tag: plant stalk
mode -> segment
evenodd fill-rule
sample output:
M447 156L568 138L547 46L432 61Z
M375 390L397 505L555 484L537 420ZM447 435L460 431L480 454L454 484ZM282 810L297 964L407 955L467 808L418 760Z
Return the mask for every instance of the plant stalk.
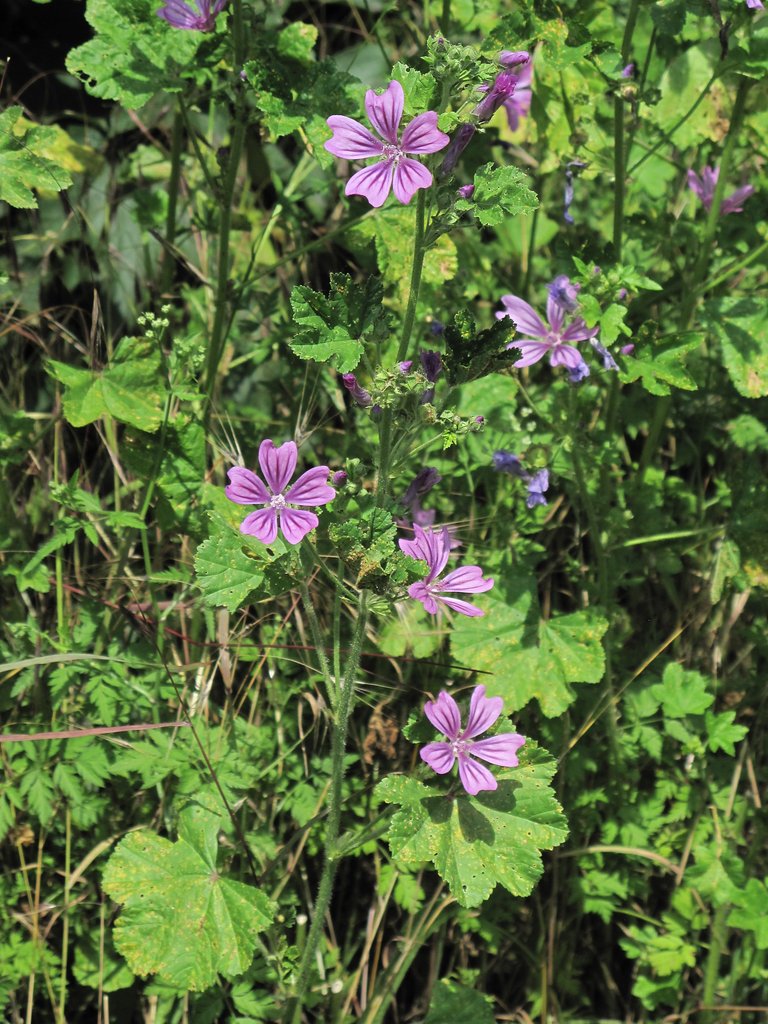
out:
M613 239L616 261L621 263L623 235L625 175L624 102L623 97L617 93L614 99L614 198ZM621 48L621 57L622 65L627 65L639 7L639 0L631 0Z
M337 842L339 834L343 796L344 760L349 717L353 706L354 684L359 665L367 618L367 594L365 590L359 593L358 616L332 730L332 760L328 818L325 837L325 859L310 927L300 964L295 994L287 1004L283 1020L292 1024L300 1024L303 1002L309 988L310 978L319 945L325 917L331 901L334 880L339 861Z

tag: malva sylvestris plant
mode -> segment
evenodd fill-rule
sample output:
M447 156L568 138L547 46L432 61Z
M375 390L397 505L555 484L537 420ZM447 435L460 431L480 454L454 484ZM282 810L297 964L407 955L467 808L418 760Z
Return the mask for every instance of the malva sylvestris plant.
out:
M700 176L692 169L688 170L687 179L689 188L698 196L707 212L711 209L714 193L719 177L720 169L716 166L704 166ZM747 184L737 189L722 200L719 213L722 216L743 211L743 202L756 191L752 185Z
M494 791L499 786L491 771L473 759L479 758L492 764L505 767L518 767L517 751L525 744L525 737L516 733L502 733L479 740L474 738L486 731L497 721L503 710L503 700L499 697L485 697L485 686L481 685L475 688L472 694L467 725L462 729L460 712L454 697L442 690L437 700L425 703L424 713L434 727L448 738L444 741L436 741L423 746L419 752L421 759L440 775L449 773L457 760L460 781L467 793L473 797L482 791Z
M273 543L277 536L279 528L288 543L296 546L312 529L317 527L319 520L315 514L292 506L322 506L333 500L337 493L327 482L330 471L328 466L321 466L305 471L289 489L284 491L295 471L298 457L297 445L293 442L286 442L280 446L275 446L272 440L266 439L260 444L258 456L259 464L268 486L253 472L242 467L234 467L228 471L229 484L224 490L228 499L238 504L266 506L247 515L240 526L240 532L256 538L265 544Z
M559 291L549 288L547 302L547 322L546 324L532 306L520 297L510 294L500 297L505 311L495 313L497 319L508 317L513 320L519 333L531 340L514 340L506 347L519 349L523 355L514 364L515 368L532 365L548 355L551 366L564 366L571 370L579 370L585 361L574 343L594 338L598 332L598 328L588 328L581 317L568 317L575 307L569 298L568 302L561 300ZM567 294L566 285L560 280L561 290Z
M200 0L195 0L195 8L183 0L166 0L164 6L155 13L175 28L210 32L214 30L216 18L226 4L227 0Z
M377 139L369 129L351 118L341 115L333 115L326 120L334 135L325 144L325 149L341 159L356 160L377 157L377 162L354 173L345 186L345 195L363 195L375 209L382 206L392 189L399 202L408 205L418 189L430 188L434 176L423 164L406 154L426 155L438 152L448 144L449 136L437 129L437 112L428 111L415 117L398 137L404 106L404 93L400 82L392 81L381 96L369 89L366 94L365 105L368 119L381 137Z
M493 578L484 578L480 567L475 565L457 568L441 579L440 574L446 566L451 552L452 539L448 528L426 529L414 523L414 539L400 539L399 544L402 551L411 557L425 561L429 570L426 578L411 585L408 589L409 596L421 603L429 614L436 615L441 604L464 615L471 617L483 616L485 612L471 603L444 595L455 593L484 593L494 586Z

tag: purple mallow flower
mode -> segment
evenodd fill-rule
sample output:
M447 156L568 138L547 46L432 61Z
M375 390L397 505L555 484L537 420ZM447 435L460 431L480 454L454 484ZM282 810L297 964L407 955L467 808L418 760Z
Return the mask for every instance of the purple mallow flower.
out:
M581 286L577 282L572 282L568 276L563 274L556 277L548 287L549 296L568 313L574 313L578 305L578 296Z
M402 551L411 557L425 561L429 570L424 580L412 584L408 590L409 596L421 603L429 614L437 614L440 604L469 617L477 617L485 614L482 610L466 601L444 596L453 593L481 593L493 588L494 579L483 577L481 568L477 566L460 567L441 579L440 574L447 565L452 543L448 528L427 530L414 524L415 539L411 540L400 540L399 545Z
M372 406L372 398L369 392L360 386L355 375L351 373L346 374L342 374L342 381L345 388L349 391L351 396L359 406L364 408Z
M285 490L296 469L298 451L295 442L287 442L277 448L271 440L263 440L259 448L258 461L268 486L253 472L240 466L228 470L229 485L224 490L228 499L238 504L267 506L247 515L240 526L240 532L256 538L266 544L273 543L280 528L287 542L294 545L299 543L303 537L318 525L318 517L314 514L291 506L319 506L327 504L336 496L336 490L327 484L329 469L326 465L305 471L289 489Z
M457 191L460 198L469 200L471 198L475 190L474 184L469 184L460 187Z
M620 74L622 78L633 78L635 71L635 63L628 63L622 70Z
M493 453L493 467L500 472L506 472L515 477L524 481L528 491L526 502L527 507L531 509L538 505L547 505L548 503L544 496L549 486L549 473L546 468L529 473L523 466L520 458L508 451L499 450ZM585 363L586 376L590 375Z
M531 509L538 505L545 505L549 504L544 496L549 486L549 471L545 468L531 474L527 482L528 495L526 499L526 506Z
M466 792L473 796L482 791L497 790L498 783L489 769L473 760L477 758L502 767L518 767L517 751L525 744L525 737L516 733L502 733L479 740L474 738L486 731L496 722L503 710L503 700L499 697L487 698L484 685L475 688L472 694L467 725L462 729L460 712L454 698L444 690L435 701L427 702L424 708L425 715L433 726L446 736L447 740L430 743L421 748L420 757L438 774L448 774L458 758L460 780Z
M528 60L519 72L516 86L513 93L502 104L506 113L509 127L511 131L516 131L524 118L528 116L531 104L532 61ZM503 52L500 58L503 62Z
M548 354L552 366L564 365L571 370L579 369L584 362L578 350L572 343L594 338L598 332L598 327L588 328L582 317L572 317L566 322L570 300L565 305L560 300L560 294L567 296L567 288L574 289L565 275L560 275L550 287L547 302L548 325L543 321L535 310L521 298L513 295L503 295L501 301L506 309L495 314L497 319L508 317L513 320L519 333L533 340L512 341L506 348L518 348L523 355L513 364L517 367L532 365Z
M715 189L719 176L719 167L704 166L700 177L692 168L688 172L687 178L689 188L698 196L707 212L711 209ZM745 185L735 191L723 200L720 207L720 216L743 211L743 202L754 193L755 189L750 185Z
M347 181L345 195L363 195L375 209L383 205L391 189L401 203L408 204L418 189L430 187L434 181L431 173L421 162L409 158L406 154L431 154L443 149L449 142L449 136L437 129L437 112L428 111L415 117L397 138L404 107L404 92L399 82L393 80L381 96L369 89L366 94L365 105L368 119L384 141L380 141L362 124L344 115L333 115L326 120L334 135L325 144L326 150L339 157L355 161L376 156L377 162L358 171Z
M756 9L760 10L764 9L764 5L761 0L746 0L746 6L750 9Z
M228 0L198 0L194 0L194 6L184 0L166 0L164 6L156 12L158 16L164 19L173 27L188 30L195 30L207 32L213 31L216 18Z

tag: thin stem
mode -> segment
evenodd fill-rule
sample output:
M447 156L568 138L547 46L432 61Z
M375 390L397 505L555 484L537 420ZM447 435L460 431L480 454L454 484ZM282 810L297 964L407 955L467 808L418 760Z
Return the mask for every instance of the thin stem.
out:
M328 660L326 656L322 634L318 620L307 584L303 580L300 584L300 591L305 612L310 626L310 630L315 647L320 668L326 688L327 695L332 707L336 708L338 701L337 685L331 674Z
M171 167L168 188L168 207L166 220L165 239L167 245L163 250L160 279L160 290L163 294L169 289L172 280L174 263L173 250L176 234L176 218L181 172L181 157L184 132L184 120L178 107L173 120L171 147Z
M705 1007L713 1007L720 973L720 964L722 953L727 941L728 928L726 922L732 906L728 902L716 908L714 913L711 928L709 951L704 969L704 980L701 1001ZM701 1018L704 1024L715 1024L722 1019L719 1009L704 1011Z
M621 262L624 211L625 165L624 116L624 98L617 92L614 98L614 207L613 239L617 262ZM628 60L639 8L639 0L631 0L622 43L621 54L622 64L626 65Z
M234 116L235 123L227 166L220 197L220 214L218 236L219 240L214 322L208 352L205 380L206 399L205 418L209 417L216 376L226 340L228 320L228 306L231 216L238 171L244 146L247 124L247 115L243 93L239 91ZM242 66L245 56L245 43L242 0L233 0L233 30L234 66L239 70Z
M357 620L332 730L331 783L328 801L329 807L325 836L325 859L310 927L300 964L295 994L287 1005L283 1019L294 1024L300 1024L303 1003L309 987L310 978L321 936L324 920L331 901L334 880L339 861L338 840L343 798L344 761L349 718L353 705L354 685L360 660L367 619L367 592L363 590L359 595Z
M415 320L426 248L424 244L425 228L425 190L420 189L417 194L417 199L412 262L409 295L396 359L399 363L406 358ZM392 430L394 414L392 408L386 408L381 419L379 464L376 493L376 507L382 507L387 493L392 441Z
M721 205L744 111L747 93L752 81L742 77L739 84L720 164L719 175L698 250L698 254L688 283L680 317L680 331L690 330L694 321L697 303L701 293L700 286L705 277L717 231ZM662 398L657 402L653 419L640 457L637 478L638 484L642 482L652 459L658 447L660 436L670 408L672 399L671 395Z
M63 908L62 917L62 938L61 969L58 1010L57 1019L59 1024L65 1021L65 1010L67 986L69 939L69 917L71 862L71 809L67 804L65 815L65 851Z

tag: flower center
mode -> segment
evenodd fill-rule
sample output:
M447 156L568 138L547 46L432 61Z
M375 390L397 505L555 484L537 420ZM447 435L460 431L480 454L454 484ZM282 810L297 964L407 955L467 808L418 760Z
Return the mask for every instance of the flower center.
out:
M399 145L391 144L385 144L383 148L383 155L386 160L392 160L397 165L404 154Z
M280 511L284 509L286 505L286 500L282 494L278 494L273 496L270 501L270 506L277 511Z
M460 738L456 738L450 742L451 749L455 756L467 756L472 746L472 741Z

